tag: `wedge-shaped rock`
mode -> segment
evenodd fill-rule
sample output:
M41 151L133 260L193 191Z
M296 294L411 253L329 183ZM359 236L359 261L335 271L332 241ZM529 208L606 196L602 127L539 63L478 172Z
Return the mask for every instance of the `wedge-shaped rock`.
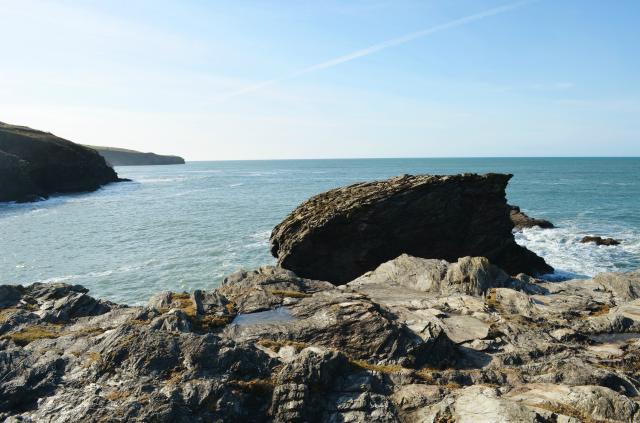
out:
M500 174L464 174L451 176L407 175L382 181L356 184L322 193L304 202L275 227L271 236L272 252L282 267L292 270L299 276L343 284L404 253L419 257L444 259L451 262L466 256L483 256L510 274L525 273L530 274L547 273L553 270L544 260L515 242L504 189L512 175Z

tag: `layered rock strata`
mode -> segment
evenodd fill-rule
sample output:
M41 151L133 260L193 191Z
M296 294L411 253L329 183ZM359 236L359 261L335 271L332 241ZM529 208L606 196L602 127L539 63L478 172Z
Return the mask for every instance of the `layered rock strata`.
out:
M592 279L550 283L522 275L511 277L482 257L464 257L452 263L403 255L342 286L302 278L276 266L234 273L218 289L188 293L163 292L153 297L146 306L128 307L93 299L82 287L59 284L39 284L28 286L0 286L0 420L10 422L111 422L134 421L177 422L234 421L277 422L496 422L640 422L638 369L640 365L640 272L602 274Z

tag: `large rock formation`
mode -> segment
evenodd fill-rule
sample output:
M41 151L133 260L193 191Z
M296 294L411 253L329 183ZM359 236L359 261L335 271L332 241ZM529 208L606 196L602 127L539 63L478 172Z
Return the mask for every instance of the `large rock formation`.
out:
M510 274L525 273L533 275L554 271L543 259L516 243L512 231L513 226L505 197L505 188L512 175L496 174L479 175L465 174L448 176L402 176L383 181L356 184L322 193L304 202L290 214L273 231L271 236L272 252L281 266L307 278L324 280L339 284L347 282L404 253L425 258L435 258L453 261L465 256L484 256Z
M127 307L91 298L83 287L60 284L37 284L25 287L0 285L0 422L207 422L212 421L401 423L434 422L640 422L638 366L640 362L640 272L603 274L591 280L546 283L521 275L513 279L481 257L464 257L454 263L403 255L343 286L301 278L282 268L270 267L231 274L219 289L189 293L164 292L152 297L146 306Z
M97 190L102 185L119 180L113 169L106 164L104 159L95 151L48 133L25 127L0 123L0 201L30 201L56 193L67 193Z
M160 155L149 152L141 152L133 150L120 148L95 146L87 145L86 147L96 150L112 166L128 166L151 165L161 165L182 164L186 163L182 157L171 155Z

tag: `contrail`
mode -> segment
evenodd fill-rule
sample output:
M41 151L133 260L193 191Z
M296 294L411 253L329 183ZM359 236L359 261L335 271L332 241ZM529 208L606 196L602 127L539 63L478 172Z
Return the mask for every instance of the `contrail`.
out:
M262 89L275 84L307 74L339 65L377 52L392 47L407 43L414 40L439 32L458 27L519 8L536 2L541 0L524 0L494 8L475 14L470 15L460 18L426 29L414 32L373 45L336 58L317 64L302 69L281 77L265 81L245 87L217 99L223 101Z

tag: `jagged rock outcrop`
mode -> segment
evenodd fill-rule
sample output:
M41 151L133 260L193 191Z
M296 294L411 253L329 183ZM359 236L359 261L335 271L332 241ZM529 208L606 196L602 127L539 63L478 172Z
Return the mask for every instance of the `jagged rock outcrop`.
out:
M65 193L93 191L107 183L119 181L117 175L111 167L106 164L104 159L95 151L48 133L21 126L10 125L0 122L0 202L9 201L31 201L56 193Z
M594 243L597 245L612 246L619 245L620 241L617 240L612 238L605 238L598 236L585 236L579 241L582 243Z
M640 272L602 274L590 280L543 282L524 275L511 277L481 257L463 257L454 263L403 255L343 286L298 277L290 271L275 267L233 273L219 289L186 293L166 292L155 295L145 307L127 307L91 298L83 287L60 284L39 284L28 286L0 286L0 422L121 422L134 421L177 422L236 421L275 422L498 422L640 422L638 366L640 362Z
M397 285L417 291L432 293L444 296L458 293L472 295L485 295L490 288L503 287L511 283L511 278L499 268L493 265L484 257L462 257L455 263L450 263L444 260L418 258L403 254L395 259L382 264L372 271L349 283L348 286L361 290L365 286L369 287L378 286L383 289L393 290L393 285Z
M184 164L185 162L182 157L171 155L161 155L149 152L143 152L127 149L111 147L106 147L86 145L87 147L97 151L111 166L129 166L152 165L161 165Z
M517 206L509 205L510 213L510 218L516 230L521 230L527 228L535 227L539 227L543 229L551 229L555 227L550 221L543 219L533 218L529 216L525 213Z
M552 268L540 257L515 242L504 189L512 175L498 174L464 174L451 176L407 175L382 181L356 184L322 193L304 202L286 217L273 231L271 237L272 253L282 267L292 270L300 276L343 284L404 253L425 258L435 258L453 261L465 256L483 256L510 274L525 273L532 275L553 272Z

